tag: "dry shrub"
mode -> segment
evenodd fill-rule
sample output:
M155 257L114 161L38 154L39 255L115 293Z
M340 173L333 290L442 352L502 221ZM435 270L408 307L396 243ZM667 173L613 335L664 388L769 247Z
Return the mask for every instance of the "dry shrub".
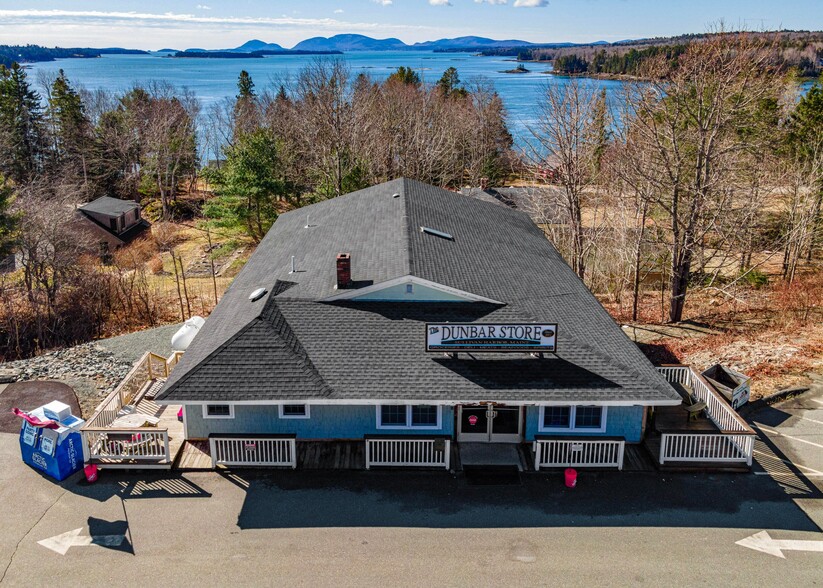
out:
M776 314L775 318L778 323L788 325L804 325L821 320L820 314L823 309L823 278L817 274L807 274L789 283L782 283L774 288L773 307Z
M154 239L145 237L136 240L127 246L117 250L114 255L114 264L120 267L127 266L133 269L142 264L149 262L154 256L158 254L158 245Z
M31 356L49 348L69 346L84 342L101 335L114 303L113 277L109 274L98 271L91 265L81 261L69 281L64 282L59 290L51 311L46 310L42 297L27 296L23 288L5 282L0 289L0 357L7 360Z
M158 275L162 274L164 270L164 266L162 258L160 254L156 254L149 262L149 269L153 275Z
M158 249L162 251L166 251L183 241L184 237L178 227L172 223L168 222L157 222L152 225L151 233L155 243Z

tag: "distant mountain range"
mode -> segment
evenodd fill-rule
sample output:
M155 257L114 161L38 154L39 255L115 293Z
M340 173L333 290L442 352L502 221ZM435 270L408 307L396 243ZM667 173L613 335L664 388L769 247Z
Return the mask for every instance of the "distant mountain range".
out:
M199 48L188 48L185 53L204 52L237 53L253 53L273 51L280 52L296 51L309 52L337 52L407 50L454 51L461 50L473 51L485 49L546 46L547 44L534 43L522 40L499 40L476 36L466 36L407 44L396 38L377 39L359 34L341 34L330 37L314 37L301 41L289 50L275 43L268 43L257 39L251 40L238 47L231 49L208 50ZM559 43L550 45L556 47L575 46L575 43ZM598 41L593 44L609 44L604 41Z

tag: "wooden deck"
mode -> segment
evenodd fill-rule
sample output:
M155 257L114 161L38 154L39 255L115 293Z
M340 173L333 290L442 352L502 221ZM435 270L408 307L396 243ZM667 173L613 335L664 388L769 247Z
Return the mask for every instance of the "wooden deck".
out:
M312 470L365 470L365 442L360 440L350 441L297 441L297 469ZM185 441L174 467L183 470L195 470L212 469L209 442L205 440Z
M167 429L169 440L169 460L156 460L120 458L116 459L95 459L88 461L104 468L131 468L135 469L148 468L170 469L175 461L185 442L183 423L176 417L181 406L173 405L162 406L157 404L153 400L143 397L138 401L135 412L159 418L156 429ZM134 431L139 432L141 428L135 428Z
M136 412L156 417L160 419L157 428L168 430L169 442L169 455L168 468L173 464L185 441L184 428L182 421L178 420L177 415L181 407L177 405L168 405L164 406L156 404L153 399L144 398L140 400L136 406Z
M652 460L656 468L663 471L707 471L738 472L749 471L748 465L743 464L708 462L680 462L672 459L662 465L658 464L661 446L661 433L720 433L720 429L704 414L700 414L696 420L689 420L688 414L682 404L678 406L663 406L655 407L654 420L654 430L649 432L643 442L646 451Z
M297 441L298 469L317 470L365 470L365 444L361 441ZM208 440L184 441L175 461L174 468L181 470L211 470L212 466ZM625 449L623 471L648 472L657 470L655 461L647 448L640 444L626 444ZM523 471L534 472L534 456L529 443L522 443L517 448ZM463 470L459 457L459 444L452 442L452 470L457 471ZM657 449L659 452L659 437Z
M193 441L185 441L178 455L174 465L174 469L187 470L207 470L212 469L212 462L210 453L209 442L206 440L197 440Z
M685 433L701 431L719 432L719 430L709 418L702 413L694 420L689 420L689 414L681 404L677 406L661 406L655 407L654 416L654 428L656 432L679 433Z
M322 441L302 441L298 440L296 444L297 450L297 469L326 469L365 470L365 442L361 440L351 441L336 441L332 442Z
M625 444L624 453L623 472L652 472L657 470L656 462L652 457L646 447L642 444Z

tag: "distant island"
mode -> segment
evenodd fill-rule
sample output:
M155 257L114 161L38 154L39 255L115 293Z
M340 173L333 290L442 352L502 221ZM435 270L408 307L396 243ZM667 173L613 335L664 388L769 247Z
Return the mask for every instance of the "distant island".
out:
M530 73L531 70L527 69L522 63L518 63L515 69L505 70L499 73L514 74L519 74Z
M143 50L116 48L104 48L100 49L90 48L49 48L36 45L0 45L0 64L9 67L13 62L23 63L46 62L64 58L97 58L109 54L149 54Z
M343 51L321 51L295 50L282 49L278 50L264 50L248 52L220 51L191 50L179 51L170 56L174 58L195 58L206 59L210 58L225 59L237 59L262 58L267 56L288 55L342 55Z

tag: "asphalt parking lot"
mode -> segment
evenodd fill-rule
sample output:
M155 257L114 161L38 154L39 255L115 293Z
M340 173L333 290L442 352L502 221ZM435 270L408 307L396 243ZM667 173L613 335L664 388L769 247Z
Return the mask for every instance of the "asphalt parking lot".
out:
M57 582L68 585L254 586L475 585L542 585L556 581L569 585L820 585L823 581L822 542L823 439L817 421L823 422L823 395L814 393L759 412L750 419L760 430L754 474L640 474L615 472L581 473L578 488L565 489L560 473L523 474L520 486L468 486L463 477L441 472L370 471L362 472L241 471L224 474L205 472L184 474L104 471L94 486L74 477L60 485L20 463L16 435L0 434L0 504L5 506L0 534L0 584L11 586L29 586ZM765 530L780 547L780 556L736 543Z

